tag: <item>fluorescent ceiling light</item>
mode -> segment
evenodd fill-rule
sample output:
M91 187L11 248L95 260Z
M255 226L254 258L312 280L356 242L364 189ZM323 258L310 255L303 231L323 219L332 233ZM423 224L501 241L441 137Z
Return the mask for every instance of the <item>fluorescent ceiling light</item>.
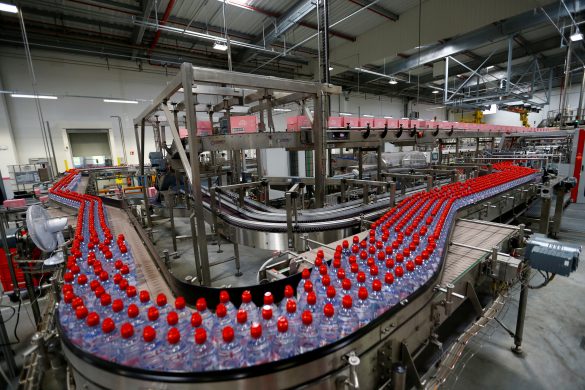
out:
M222 51L227 51L228 47L226 43L220 42L215 42L213 46L214 51L215 50Z
M42 99L57 100L58 98L57 96L39 95L19 94L11 94L11 97L18 98L23 98L38 99Z
M338 114L341 116L351 116L354 114L341 112Z
M364 117L373 118L374 116L375 115L363 114L365 115L361 115Z
M382 118L387 119L393 119L393 117L391 116L385 116Z
M394 85L395 85L399 82L397 80L392 78L392 79L389 80L389 84Z
M486 69L487 70L493 69L495 66L493 65L489 66L487 66Z
M437 94L441 91L435 90L433 90L432 92L433 94Z
M570 35L570 40L574 42L583 40L583 34L579 32L573 33L575 34Z
M110 99L104 99L103 101L107 103L115 103L132 104L138 104L138 101L132 100L111 99Z
M14 13L18 13L18 9L15 5L4 3L0 3L0 11L3 12Z
M255 10L249 6L251 2L251 0L225 0L225 4L234 6L248 10ZM224 0L218 0L219 2L224 3Z
M291 109L281 108L274 108L273 111L278 112L291 112Z

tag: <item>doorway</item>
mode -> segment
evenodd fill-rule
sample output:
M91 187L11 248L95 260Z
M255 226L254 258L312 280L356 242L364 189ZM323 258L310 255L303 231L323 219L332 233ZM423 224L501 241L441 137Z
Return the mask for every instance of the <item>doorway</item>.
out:
M86 168L112 166L112 154L108 129L67 129L67 133L73 165L76 168Z

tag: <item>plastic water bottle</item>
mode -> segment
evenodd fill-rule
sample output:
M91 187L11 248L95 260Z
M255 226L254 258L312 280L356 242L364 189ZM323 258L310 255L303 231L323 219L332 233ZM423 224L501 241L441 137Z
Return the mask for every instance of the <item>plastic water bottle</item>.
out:
M157 308L161 316L166 316L170 309L167 303L168 303L166 295L162 293L159 293L156 298L156 302Z
M219 369L230 369L244 367L244 359L243 348L241 342L236 340L233 328L228 326L222 330L222 338L223 342L219 343L217 354L218 356L218 365Z
M268 342L272 342L277 330L276 327L276 320L273 314L272 308L268 305L264 305L261 311L262 315L262 319L260 323L261 324L265 334L265 338Z
M126 322L122 324L121 329L121 338L122 338L120 348L118 352L116 362L128 366L135 367L139 366L140 356L142 352L140 343L137 337L135 337L134 328L131 324Z
M298 341L299 347L299 352L304 353L319 347L319 335L318 331L316 327L313 323L313 314L309 310L305 310L302 314L301 318L302 320L302 324L299 333Z
M204 326L212 335L215 329L216 323L215 319L213 315L208 309L206 300L203 298L199 298L196 302L196 308L202 318Z
M175 299L175 304L174 302L175 310L179 317L179 322L182 323L188 323L190 320L192 312L186 307L186 302L184 298L180 296Z
M305 290L304 291L304 286L307 281L310 281L311 271L310 269L304 269L301 274L302 278L297 287L297 300L301 302L301 298L302 294Z
M164 332L166 327L163 321L160 317L160 313L156 307L152 306L153 307L148 308L147 312L148 324L157 330L157 332Z
M370 297L371 307L376 317L382 314L386 311L386 305L384 296L382 292L382 282L378 279L373 279Z
M271 292L267 292L264 294L263 301L264 305L268 305L272 308L272 312L274 317L279 317L280 313L278 306L274 303L274 297Z
M193 350L193 354L191 359L193 363L191 369L194 371L208 371L217 369L218 364L217 357L217 352L212 342L207 337L207 331L203 328L197 328L194 335L195 343Z
M136 329L141 328L146 324L146 318L143 313L142 316L139 307L135 304L130 304L128 307L127 314L130 321Z
M263 336L263 328L261 324L257 323L253 323L250 330L251 339L246 346L246 353L248 366L266 363L270 361L271 357L271 342L267 338Z
M115 348L116 332L116 326L113 320L109 317L104 319L101 326L102 332L99 342L96 346L95 354L105 360L111 361L114 360L117 349Z
M278 318L277 325L277 329L278 331L274 339L273 344L273 360L275 361L285 359L296 355L297 351L296 342L296 333L290 330L289 326L289 322L285 316Z
M237 309L236 308L230 300L230 298L229 293L225 290L221 290L219 296L220 303L224 305L227 311L227 316L230 318L234 318L236 314Z
M142 349L139 360L140 367L147 370L160 370L164 369L164 361L161 355L163 351L163 345L156 339L157 333L155 329L149 325L143 328L143 342Z
M368 324L372 319L372 310L370 302L368 300L368 292L366 287L360 287L358 291L358 299L355 303L354 308L355 313L357 314L359 327L362 327Z
M334 316L335 312L334 306L330 303L325 303L323 310L323 316L321 320L320 327L320 346L324 346L331 343L336 341L339 337L339 328L338 323Z
M101 335L101 330L99 326L100 322L100 316L95 312L90 312L86 318L86 322L87 328L84 330L81 344L84 350L91 351L91 352L95 351L95 348Z
M76 315L75 320L71 320L66 324L65 324L68 337L75 345L81 345L84 331L85 331L85 327L83 325L89 313L85 306L81 305L76 308L75 313Z
M167 334L167 342L166 353L164 358L165 362L165 369L169 371L179 371L184 370L186 365L188 352L186 346L185 342L182 342L180 333L178 329L173 327L174 328L170 328Z
M236 338L242 341L242 343L245 343L246 338L249 333L248 313L243 309L239 309L236 314L236 321L235 328ZM218 339L217 343L221 342Z
M331 304L334 308L338 308L341 306L339 298L337 296L337 292L334 286L329 286L327 289L325 300L323 302L323 307L327 304Z
M297 335L299 330L300 324L300 317L297 310L297 304L295 300L291 298L286 301L286 311L283 317L287 319L287 328L291 334Z
M259 316L258 309L252 301L252 296L250 290L245 290L242 294L242 303L240 306L239 310L245 310L247 314L247 318L249 322L259 322Z
M125 322L126 318L126 314L124 311L124 303L122 299L115 299L112 303L111 308L113 312L112 319L113 319L115 323L121 323Z
M339 334L340 338L346 337L348 335L354 332L358 328L358 324L356 320L356 316L353 310L353 300L351 295L345 295L342 299L342 306L338 314Z
M299 297L299 302L306 303L307 299L307 296L314 291L313 288L313 283L309 280L308 280L304 283L303 288L303 290Z
M173 327L176 327L179 331L180 333L180 325L182 325L183 324L179 324L179 318L178 314L174 311L171 311L167 313L166 318L166 323L167 327L164 329L169 329Z
M229 317L226 306L221 303L216 306L216 324L215 328L213 332L213 340L221 340L222 337L221 332L224 328L228 326L233 327L234 325L232 317Z

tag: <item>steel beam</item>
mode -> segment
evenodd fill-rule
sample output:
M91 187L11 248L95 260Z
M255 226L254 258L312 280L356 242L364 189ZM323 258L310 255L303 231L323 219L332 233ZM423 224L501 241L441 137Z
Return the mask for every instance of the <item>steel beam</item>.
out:
M374 2L371 0L348 0L355 4L359 5L363 7L368 7L368 10L393 21L397 21L399 19L399 15L377 4L371 5Z
M428 49L421 50L419 55L413 56L395 61L386 65L386 74L392 75L400 72L404 72L436 61L442 58L449 56L484 45L488 42L494 43L516 33L536 27L549 21L547 14L554 19L560 18L566 16L566 11L559 7L557 3L553 3L539 9L534 9L509 18L497 23L492 24L459 36ZM585 2L579 2L575 4L575 12L580 12L585 10Z

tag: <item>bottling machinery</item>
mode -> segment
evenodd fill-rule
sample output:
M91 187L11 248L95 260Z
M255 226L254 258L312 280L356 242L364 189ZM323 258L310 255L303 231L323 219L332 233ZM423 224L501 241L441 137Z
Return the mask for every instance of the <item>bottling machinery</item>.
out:
M547 158L519 156L480 156L465 163L444 164L442 149L452 139L457 150L461 139L474 138L496 145L494 138L512 129L467 128L449 122L426 128L419 121L380 126L332 127L323 109L308 110L307 99L321 108L323 96L340 91L333 86L215 71L184 64L180 73L135 121L140 165L132 175L140 190L136 199L121 193L99 197L95 172L70 171L52 187L49 214L69 214L69 224L76 227L61 246L66 262L54 279L50 305L57 305L42 321L35 343L37 350L29 356L20 380L30 388L49 372L58 368L64 355L74 385L90 389L113 388L251 388L394 388L440 386L452 371L468 341L503 308L511 286L521 285L519 316L514 337L514 351L521 352L523 325L531 268L547 273L546 285L556 274L566 275L577 269L579 248L534 235L524 227L501 223L513 219L543 194L543 177L549 173L539 164ZM274 310L283 310L292 296L310 306L308 280L323 287L329 282L342 294L364 301L376 293L375 281L387 287L382 305L367 321L357 318L352 330L309 350L299 349L284 359L273 353L264 360L225 369L211 357L206 368L196 367L198 356L191 350L199 321L169 320L168 327L152 327L168 335L170 345L178 342L172 330L175 326L190 344L179 363L171 346L159 345L165 357L154 365L145 365L126 341L145 336L144 325L135 319L150 317L150 305L165 313L209 313L208 306L219 319L226 307L273 305ZM288 252L285 270L265 284L212 288L205 224L237 245L275 249ZM298 131L230 134L231 122L223 121L227 135L197 136L197 98L203 95L221 96L223 101L212 109L229 113L232 105L258 103L249 109L270 119L272 107L297 101L310 121ZM362 152L374 149L380 157L385 142L408 145L439 144L438 164L405 171L376 169L373 179L337 178L325 175L329 148L352 147ZM172 223L176 201L181 201L188 212L195 262L196 282L181 279L170 270L151 240L153 208L168 208ZM315 151L314 177L282 178L263 176L261 153L256 153L257 177L244 181L242 150L274 147ZM150 173L145 167L145 130L151 116L163 112L173 140L167 145L163 128L158 121L152 122L158 154L150 157L158 177L164 177L165 167L173 167L175 188L161 190L162 205L147 192ZM219 182L225 171L205 172L198 154L211 151L210 160L218 158L218 152L227 150L234 173L226 186ZM270 188L285 188L285 210L270 204ZM139 308L126 318L112 302L118 300ZM178 111L185 109L187 136L181 137L177 120ZM571 192L573 181L559 178L547 183ZM170 105L180 88L194 92L183 96L183 103ZM173 311L160 296L180 298ZM140 299L139 291L147 291L154 301ZM336 203L327 198L329 189L336 193ZM315 287L317 303L324 298ZM46 215L44 226L55 226ZM548 234L548 213L545 227L539 230ZM57 334L61 346L51 343Z

